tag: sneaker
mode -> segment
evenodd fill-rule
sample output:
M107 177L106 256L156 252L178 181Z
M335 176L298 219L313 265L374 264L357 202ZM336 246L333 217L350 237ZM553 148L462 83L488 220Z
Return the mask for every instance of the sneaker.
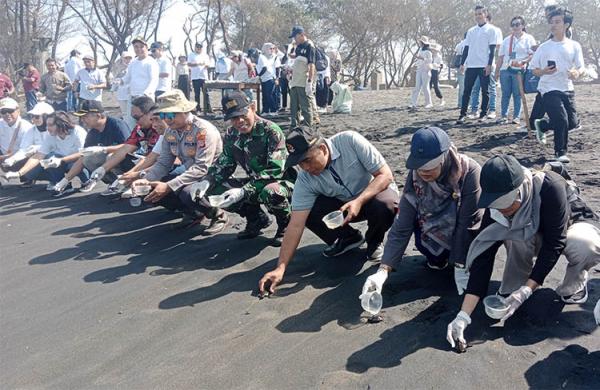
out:
M365 240L362 234L357 230L354 235L346 238L338 238L332 245L325 249L322 253L324 257L330 258L338 256L351 250L359 247L363 244Z
M491 111L487 114L487 118L490 119L496 119L497 116L495 111Z
M284 237L287 224L284 228L278 227L278 228L274 236L271 240L271 244L270 245L274 247L281 247L283 237Z
M536 137L539 143L546 146L547 140L546 136L542 129L542 123L546 121L543 119L537 119L535 120L534 121L534 125L536 133Z
M121 198L124 199L129 199L133 197L133 193L131 188L129 188L122 193L121 194Z
M22 182L21 186L24 188L30 188L35 184L35 180L25 180L27 181Z
M101 196L108 197L113 196L117 196L121 194L125 191L125 189L117 187L108 187L107 189L100 193Z
M508 118L504 116L499 118L496 121L496 123L501 124L507 124L508 122Z
M75 192L75 189L73 189L71 184L69 183L63 190L59 191L55 191L53 190L54 193L51 195L54 197L61 197L72 193Z
M54 188L56 184L57 183L49 182L45 189L47 190L45 191L54 191Z
M483 115L478 118L478 122L482 123L487 122L488 118L486 115Z
M433 108L433 104L428 104L423 107L426 109L428 109Z
M565 164L570 163L570 161L569 157L565 154L564 155L558 156L556 160L560 162Z
M91 179L84 183L83 185L80 190L80 191L84 193L88 193L92 191L96 186L97 184L97 180Z
M571 295L567 296L562 296L561 299L564 303L571 304L582 304L586 302L588 297L587 284L586 282L583 289Z
M578 131L582 129L582 126L581 121L579 121L576 127L568 131L573 132L574 132Z
M428 259L427 261L427 265L430 269L437 270L441 270L445 269L448 265L448 263L447 259L443 259L438 261L433 261L435 260Z
M466 117L464 116L460 116L456 122L456 124L464 124L466 121Z
M478 116L477 112L473 112L467 115L468 120L469 119L477 119L478 117Z
M263 229L271 225L272 221L270 217L263 213L257 221L252 222L248 221L244 230L238 233L237 236L238 239L249 239L254 238L262 234L262 229Z
M513 118L511 122L512 124L519 125L521 124L521 122L519 118Z
M446 104L444 99L441 99L440 104L439 102L439 106L443 107Z
M376 262L377 261L381 261L383 255L384 249L384 247L382 243L377 244L379 245L368 245L367 250L366 256L368 261Z
M208 227L203 230L202 234L207 236L212 235L219 233L224 230L227 225L228 221L228 216L226 212L222 212L221 214L212 219Z

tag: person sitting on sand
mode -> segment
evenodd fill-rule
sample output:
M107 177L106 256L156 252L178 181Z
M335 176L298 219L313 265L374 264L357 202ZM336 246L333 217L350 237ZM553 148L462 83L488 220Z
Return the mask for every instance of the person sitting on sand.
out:
M563 281L556 291L567 305L585 303L588 296L587 289L588 271L600 262L600 226L597 215L579 198L576 186L554 171L535 171L522 167L514 157L506 155L497 155L488 160L482 167L480 181L482 191L479 201L479 207L486 208L479 232L468 249L463 287L467 290L460 312L447 328L447 340L454 348L456 339L465 344L464 331L471 322L470 316L480 299L486 295L498 250L503 243L506 248L506 263L498 294L507 297L504 301L508 310L501 321L508 319L532 294L544 281L557 262L561 254L565 255L568 264Z
M411 237L414 233L416 248L427 258L427 266L432 269L439 270L446 268L449 262L460 268L464 267L468 248L472 240L472 229L480 222L482 213L477 206L480 192L479 181L480 167L478 163L465 155L459 153L444 130L435 127L429 127L418 130L412 137L410 154L405 164L409 170L396 217L388 235L383 254L381 265L376 273L368 277L363 288L363 293L374 290L380 293L389 273L399 265Z
M365 239L360 231L350 226L349 222L368 221L368 229L366 233L367 249L367 260L380 260L383 250L382 244L386 232L393 223L399 199L399 195L392 172L381 153L359 133L352 131L341 132L328 139L324 138L318 130L304 126L293 129L287 136L286 143L289 155L286 167L299 165L301 170L296 181L292 198L292 210L290 222L283 240L278 262L274 270L265 274L258 284L262 294L266 289L273 294L276 286L282 281L286 268L291 262L306 226L329 246L322 252L324 257L336 257L362 245ZM329 228L322 219L327 215L335 211L345 213L345 217L338 227Z

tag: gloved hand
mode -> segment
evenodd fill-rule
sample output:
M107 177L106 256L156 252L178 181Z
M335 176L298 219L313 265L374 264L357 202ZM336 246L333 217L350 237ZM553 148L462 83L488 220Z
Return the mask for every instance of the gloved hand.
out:
M372 291L376 291L381 295L383 285L388 277L388 272L384 269L380 268L375 274L369 276L366 281L364 285L363 284L362 295Z
M96 154L105 153L106 151L106 147L98 146L92 146L80 150L81 154L85 157L91 156Z
M62 179L55 185L53 190L57 192L62 192L66 188L70 181L66 178L66 177Z
M305 92L307 96L311 96L313 93L313 89L312 82L310 82L307 80L305 87Z
M56 157L53 156L48 159L42 161L46 162L41 164L45 169L50 168L58 168L61 164L63 159Z
M508 297L505 299L505 303L510 307L507 313L500 321L505 321L512 316L517 309L521 306L523 302L529 298L532 294L531 288L527 286L523 286L515 291Z
M4 177L9 181L13 179L18 180L20 177L20 173L18 172L8 172L6 173L5 173Z
M240 201L244 198L245 194L245 190L241 188L233 188L223 193L224 201L218 206L224 208L232 205Z
M453 349L456 345L455 340L459 341L466 344L466 341L464 337L464 332L467 326L471 323L471 319L469 315L464 311L460 311L454 320L448 325L447 330L447 340L450 344Z
M469 278L469 273L466 268L462 267L456 267L455 265L454 272L454 278L458 293L458 295L462 295L465 291L467 287Z
M31 145L24 150L26 151L24 151L27 156L30 156L34 154L39 150L39 146L37 145Z
M106 172L106 171L102 166L93 171L90 177L93 180L100 181L105 176Z
M23 160L27 158L26 152L22 150L19 150L10 157L5 160L3 165L7 167L11 167L18 162Z
M194 201L194 202L203 198L210 186L210 182L207 180L202 180L202 181L194 183L190 188L190 192L192 201Z
M594 309L594 315L596 323L600 326L600 299L599 299Z

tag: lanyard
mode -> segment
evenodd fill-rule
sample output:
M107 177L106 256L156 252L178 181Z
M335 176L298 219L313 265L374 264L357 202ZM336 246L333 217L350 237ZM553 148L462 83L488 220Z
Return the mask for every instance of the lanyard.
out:
M354 197L354 194L348 188L344 183L339 175L335 170L331 164L328 167L329 171L330 171L335 182L340 185L343 186L350 195L352 197Z

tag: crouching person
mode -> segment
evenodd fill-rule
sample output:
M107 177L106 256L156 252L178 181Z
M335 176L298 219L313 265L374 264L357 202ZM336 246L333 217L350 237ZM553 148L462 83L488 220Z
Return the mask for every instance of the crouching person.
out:
M600 231L596 215L588 207L585 213L573 212L575 203L570 204L570 184L560 175L551 171L532 171L521 166L513 156L499 155L488 160L482 168L480 182L482 191L479 203L480 208L486 208L479 233L470 246L467 256L468 285L465 281L466 293L461 310L454 321L449 324L447 330L447 339L453 347L457 339L464 344L464 330L471 322L470 316L480 299L486 295L498 248L504 244L507 254L502 281L498 294L508 297L503 301L509 307L502 321L509 319L543 282L555 265L561 254L565 255L568 265L563 281L556 291L566 304L579 304L587 301L588 270L600 263Z
M272 223L271 218L261 209L261 203L275 217L278 227L271 245L279 246L289 221L291 211L290 204L295 172L285 172L285 164L288 153L285 147L285 137L279 126L272 122L262 119L257 115L255 103L250 101L246 95L240 92L233 92L223 98L222 102L225 121L230 120L232 125L227 131L224 138L224 150L220 157L210 169L204 181L196 184L195 198L202 198L204 194L215 195L222 194L224 200L219 206L229 211L234 212L246 218L247 222L245 229L237 234L239 239L249 239L258 236L262 230ZM246 172L248 179L240 181L230 180L238 165Z
M218 129L210 123L191 114L195 109L195 104L187 100L180 90L175 89L162 95L157 99L158 107L156 111L168 126L163 138L160 154L155 164L148 170L144 179L134 182L134 196L135 186L143 180L147 180L153 189L144 199L147 202L158 204L168 209L183 213L183 219L178 226L182 228L200 227L203 219L208 217L211 221L210 225L202 230L202 234L207 235L216 234L225 228L227 221L226 215L222 210L194 202L191 195L191 185L205 177L209 168L216 160L222 152L222 141ZM181 161L184 171L176 176L170 173L177 158Z
M410 154L405 164L409 170L396 217L387 237L381 265L374 275L369 276L363 288L363 293L374 290L380 293L390 271L396 269L401 261L411 237L414 233L416 247L426 258L428 267L437 270L445 269L449 262L456 267L464 268L467 252L473 236L473 230L480 221L482 212L478 210L477 204L480 192L479 180L480 170L479 164L465 155L459 153L444 131L436 127L428 127L419 130L412 136Z
M382 243L386 232L393 223L399 197L391 169L379 151L357 132L347 131L338 134L327 140L316 130L306 127L299 127L292 130L286 138L286 144L289 154L287 166L299 165L301 170L296 181L292 198L292 211L290 221L282 243L277 267L262 278L259 283L259 289L263 294L266 288L272 293L280 282L298 246L304 230L306 226L329 246L323 252L324 257L336 257L363 244L366 237L367 247L367 259L372 260L380 259L383 251ZM345 212L345 217L339 228L328 228L323 220L324 216L337 211ZM369 222L365 238L360 231L350 226L350 222L365 221Z

